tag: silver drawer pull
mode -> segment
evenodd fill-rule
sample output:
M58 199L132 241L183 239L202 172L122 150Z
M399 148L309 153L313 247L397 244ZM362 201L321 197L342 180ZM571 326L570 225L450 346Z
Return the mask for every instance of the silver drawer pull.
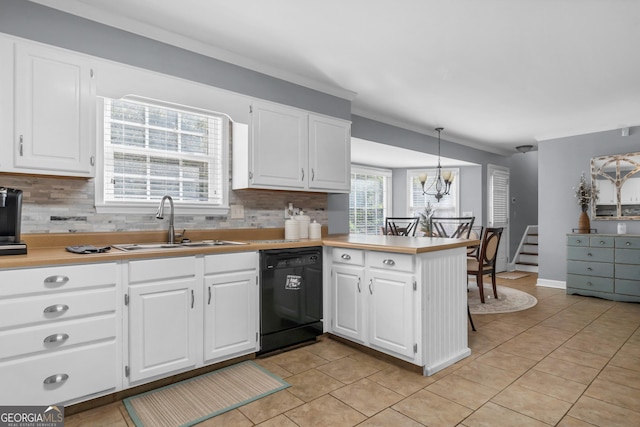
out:
M600 244L603 245L606 243L604 241L600 241Z
M592 286L594 285L590 282L587 282L586 285L588 286Z
M373 283L371 278L369 281L369 290L371 295L373 294L373 290L372 287Z
M361 293L361 279L362 278L358 277L357 285L358 293Z
M65 304L57 304L46 307L43 312L46 313L58 313L65 312L69 310L69 306Z
M590 267L587 268L588 271L592 271L592 268Z
M46 384L53 384L65 382L69 378L68 374L56 374L48 377L44 379L43 383Z
M579 243L577 244L581 243L581 240L576 240L576 243Z
M385 259L384 261L383 259L383 264L390 266L394 266L395 265L395 261L392 259Z
M342 254L341 257L342 259L346 260L350 260L351 258L351 256L350 255L345 253L346 254Z
M590 253L586 254L590 257L593 256L592 253Z
M62 285L66 284L69 280L70 279L66 276L57 275L53 276L50 276L44 279L44 283L50 285Z
M631 246L631 242L626 242L625 245L627 246Z
M45 343L53 343L66 341L69 337L69 335L65 333L61 334L53 334L46 337L43 341Z

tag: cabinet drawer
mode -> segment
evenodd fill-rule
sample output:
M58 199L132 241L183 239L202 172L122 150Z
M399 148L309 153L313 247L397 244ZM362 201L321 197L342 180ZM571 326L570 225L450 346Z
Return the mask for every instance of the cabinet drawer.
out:
M615 276L617 280L619 278L624 279L636 280L640 279L640 264L636 265L626 264L616 264L615 269Z
M59 322L52 322L34 327L22 328L0 332L0 340L3 344L0 348L0 360L12 357L59 349L86 343L99 341L115 337L117 325L115 314L105 315Z
M623 294L627 295L640 296L640 280L632 280L616 279L615 284L615 290L617 294Z
M382 252L370 252L367 254L369 267L393 270L412 272L413 270L413 255Z
M608 277L612 277L614 272L613 263L602 263L594 262L582 261L568 260L567 271L570 274L574 274L594 276Z
M617 248L636 249L640 249L640 237L625 237L621 236L619 237L615 237L615 247Z
M0 329L22 325L27 326L40 323L102 313L114 312L116 305L116 291L114 287L105 289L54 294L4 300L0 301Z
M614 258L614 248L582 247L574 247L568 246L568 259L571 260L590 261L603 262L613 262Z
M332 248L332 261L335 263L341 263L355 265L364 265L364 253L362 250L339 248Z
M586 276L571 274L567 274L567 287L578 289L612 293L614 289L614 282L612 278L592 276Z
M96 287L116 284L116 263L102 263L97 264L74 265L10 270L0 270L0 297L7 296L16 296L54 291L67 291L90 287Z
M3 385L0 389L0 400L3 405L41 405L58 404L92 394L116 388L116 345L115 341L110 341L36 356L8 362L0 363L0 377ZM52 382L57 375L59 378L58 382ZM49 377L51 383L45 383Z
M630 249L615 249L615 259L616 263L640 264L640 250Z
M205 274L219 273L248 270L254 270L258 268L258 252L240 252L238 253L231 253L212 255L208 255L204 257L205 267Z
M586 236L582 236L584 235L576 236L572 235L567 237L567 244L570 246L589 246L589 238Z
M176 257L172 258L151 259L131 261L129 263L129 283L132 284L138 282L140 283L153 281L195 276L195 257Z
M590 246L594 248L597 247L610 248L614 247L614 237L610 236L591 236L590 239Z

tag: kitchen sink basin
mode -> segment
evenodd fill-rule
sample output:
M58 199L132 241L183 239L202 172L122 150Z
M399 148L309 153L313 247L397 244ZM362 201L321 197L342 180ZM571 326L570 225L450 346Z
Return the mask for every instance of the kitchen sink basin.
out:
M231 245L245 245L245 242L241 242L222 240L206 240L204 241L177 243L172 244L168 243L160 243L140 244L136 243L132 244L118 244L112 245L112 247L126 252L131 251L150 250L173 249L178 248L201 247L228 246Z

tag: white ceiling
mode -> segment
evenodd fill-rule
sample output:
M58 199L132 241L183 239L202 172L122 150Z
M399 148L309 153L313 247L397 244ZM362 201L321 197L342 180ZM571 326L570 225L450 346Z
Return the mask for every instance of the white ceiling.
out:
M322 0L32 0L68 12L352 100L352 113L436 136L434 127L445 127L441 138L500 153L515 152L515 146L554 138L640 125L640 1L630 0Z

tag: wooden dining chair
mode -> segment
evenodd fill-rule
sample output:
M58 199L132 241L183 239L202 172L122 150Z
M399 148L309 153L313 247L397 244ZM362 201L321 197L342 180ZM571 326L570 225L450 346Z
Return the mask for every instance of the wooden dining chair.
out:
M414 236L418 226L420 218L418 217L387 217L385 220L384 235L408 236Z
M495 271L498 249L503 229L502 227L492 228L487 227L485 231L481 242L479 258L467 258L467 276L471 275L475 276L479 291L481 303L485 303L483 283L483 275L487 274L491 274L494 297L498 298L496 286L496 271Z
M469 234L468 238L471 239L478 240L482 239L484 228L483 226L473 226ZM479 258L480 250L481 245L479 244L475 246L471 246L467 247L467 257L472 257L477 259Z
M472 229L475 217L432 217L430 219L430 225L431 235L435 237L458 238L468 238Z

